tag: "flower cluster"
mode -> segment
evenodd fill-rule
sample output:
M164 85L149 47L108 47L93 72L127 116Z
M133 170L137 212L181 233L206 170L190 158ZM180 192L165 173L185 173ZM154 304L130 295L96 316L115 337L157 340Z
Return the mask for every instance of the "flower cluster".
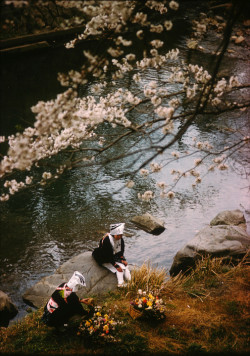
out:
M154 193L152 191L148 190L149 191L145 191L143 194L139 193L138 194L138 198L144 201L149 201L154 198Z
M116 321L111 317L108 314L104 313L101 307L97 306L94 313L92 317L86 320L83 320L80 325L78 331L78 336L85 336L94 340L100 340L112 342L118 341L115 335L117 325L122 323Z
M215 79L211 81L212 77L204 67L186 63L179 58L179 48L166 52L163 45L163 37L156 34L172 28L173 24L170 20L165 20L165 14L160 21L153 22L155 10L161 14L178 10L179 4L175 0L163 1L146 0L146 9L140 6L140 12L136 11L137 1L98 1L62 1L64 7L75 7L83 13L86 26L82 34L73 40L72 47L79 40L111 31L114 31L112 43L107 50L108 54L97 55L87 50L83 52L88 64L82 65L80 71L71 70L67 73L58 73L58 79L62 85L70 88L48 101L40 101L30 109L35 115L35 125L8 137L0 136L0 143L10 146L0 162L0 178L4 179L0 194L0 201L6 201L17 192L30 186L49 184L65 171L80 166L94 165L96 156L101 157L102 152L106 152L113 161L112 150L123 138L137 134L149 138L149 145L144 148L145 152L156 150L156 155L162 155L163 165L152 162L148 170L145 161L141 163L140 174L145 177L152 173L160 172L167 163L163 154L166 147L172 147L179 135L184 135L179 127L179 120L188 123L189 114L181 113L184 102L193 114L197 114L194 103L199 103L200 109L204 106L213 106L216 110L237 107L246 111L246 107L225 100L224 95L240 85L237 77ZM175 183L166 190L163 184L159 185L161 197L174 198L175 193L171 191L182 177L192 176L196 179L192 186L201 182L200 173L195 169L204 163L203 157L195 160L193 169L189 169L185 172L175 170L173 179ZM137 38L146 40L148 31L155 33L148 43L153 47L139 56L132 52L137 43L125 38L127 23L134 23ZM224 28L224 20L208 18L203 12L198 22L194 23L197 34L190 39L193 43L195 49L199 40L209 27ZM67 149L74 153L66 164L62 161L61 169L45 172L47 162L51 168L51 159ZM212 145L207 142L196 141L193 146L207 155L218 155L212 151ZM222 171L228 168L224 158L216 157L208 170L212 172L215 168ZM110 127L111 142L96 135L97 128L103 124ZM92 95L80 97L78 93L79 85L85 85L92 75L95 80L89 84ZM120 87L119 79L126 75L133 78L132 91ZM163 70L163 77L156 76L149 83L145 71L150 68ZM156 196L150 189L138 194L138 198L148 202ZM176 162L180 158L185 158L184 154L174 151L171 154ZM135 122L133 112L142 112L140 125ZM15 174L17 170L23 172L19 182L9 177ZM165 137L169 139L168 146L160 146ZM112 73L112 87L105 79ZM85 150L90 140L94 144L89 151ZM135 184L130 180L125 186L132 188ZM25 171L30 171L33 176L28 177ZM225 152L231 153L231 148L226 148ZM73 158L78 151L80 158ZM246 145L249 138L243 138ZM13 0L8 3L20 3ZM61 155L60 160L66 159ZM232 149L236 146L232 143ZM30 170L34 168L36 172Z
M137 296L130 304L137 310L141 311L142 313L142 317L146 319L148 319L152 321L160 321L165 319L166 315L166 307L164 304L163 300L156 295L153 295L153 293L148 293L139 289L138 292Z

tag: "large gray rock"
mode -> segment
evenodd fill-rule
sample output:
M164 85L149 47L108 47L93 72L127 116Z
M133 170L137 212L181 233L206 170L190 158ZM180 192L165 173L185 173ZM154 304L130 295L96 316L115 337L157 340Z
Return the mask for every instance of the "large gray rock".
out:
M74 257L63 264L56 270L54 274L43 278L33 286L26 291L23 296L23 300L28 304L34 307L39 308L45 304L58 285L69 280L75 270L79 271L84 275L86 282L86 287L80 288L77 294L80 298L104 294L117 288L117 279L115 274L102 267L100 267L92 257L92 252L88 251ZM130 265L130 271L134 267Z
M8 295L4 293L4 292L0 290L0 327L6 327L9 325L9 321L15 317L17 315L18 311L17 307L14 305Z
M246 222L243 212L239 210L234 210L230 211L226 210L219 213L210 223L211 226L222 225L236 225L245 224Z
M210 225L201 230L198 234L180 250L177 253L174 258L170 271L170 275L176 275L181 271L185 271L189 268L194 266L196 260L202 256L207 256L231 258L236 261L247 253L250 247L250 237L243 226L229 225L220 225L212 226ZM228 215L232 216L230 221L234 222L242 219L235 219L239 215L238 211L231 211L230 214L223 215L227 216L224 220L228 222ZM214 224L215 219L211 220ZM221 221L220 218L217 219Z
M150 214L149 213L145 213L145 214L138 216L133 217L131 220L135 225L145 231L155 235L159 235L161 233L165 230L164 223L164 222L154 217Z

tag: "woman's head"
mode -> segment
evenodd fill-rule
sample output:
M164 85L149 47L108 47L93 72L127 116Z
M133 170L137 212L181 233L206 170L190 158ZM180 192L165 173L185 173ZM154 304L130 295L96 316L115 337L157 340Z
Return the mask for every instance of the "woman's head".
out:
M77 285L84 286L86 286L85 279L83 275L80 272L76 271L75 271L70 279L67 284L68 287L72 289L72 291L76 291L77 289Z
M113 236L117 239L121 238L123 234L125 223L117 223L115 224L111 224L110 227L110 234ZM115 237L118 236L118 238Z

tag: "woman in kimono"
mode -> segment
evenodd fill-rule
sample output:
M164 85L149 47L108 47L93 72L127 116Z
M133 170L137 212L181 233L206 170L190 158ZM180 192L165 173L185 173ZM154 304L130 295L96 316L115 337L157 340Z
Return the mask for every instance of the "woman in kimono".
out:
M99 247L94 249L92 255L98 264L108 269L112 272L116 274L118 282L118 287L125 286L124 280L130 280L131 278L130 272L128 266L128 264L124 256L125 242L124 244L123 234L125 223L118 223L116 224L110 224L110 233L105 234L103 238L100 240Z
M67 323L70 318L75 315L79 315L81 316L88 315L88 313L83 307L81 303L87 304L88 305L90 301L90 298L80 300L75 292L77 291L77 285L86 286L85 279L83 275L79 272L75 271L72 276L68 282L64 282L58 286L51 296L51 297L44 307L44 311L42 319L48 326L53 326L60 329L64 326L68 326Z

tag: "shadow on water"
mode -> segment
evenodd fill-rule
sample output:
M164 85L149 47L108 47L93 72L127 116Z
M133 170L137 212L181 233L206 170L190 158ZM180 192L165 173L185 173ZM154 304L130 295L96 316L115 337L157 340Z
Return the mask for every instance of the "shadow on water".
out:
M56 93L64 92L65 88L62 88L57 80L57 72L66 72L73 68L78 68L82 63L82 50L79 49L74 51L63 48L56 48L54 49L47 49L34 52L25 53L18 55L1 55L1 94L0 98L1 112L1 131L8 135L30 125L34 120L34 116L30 108L40 100L49 100L55 97Z

